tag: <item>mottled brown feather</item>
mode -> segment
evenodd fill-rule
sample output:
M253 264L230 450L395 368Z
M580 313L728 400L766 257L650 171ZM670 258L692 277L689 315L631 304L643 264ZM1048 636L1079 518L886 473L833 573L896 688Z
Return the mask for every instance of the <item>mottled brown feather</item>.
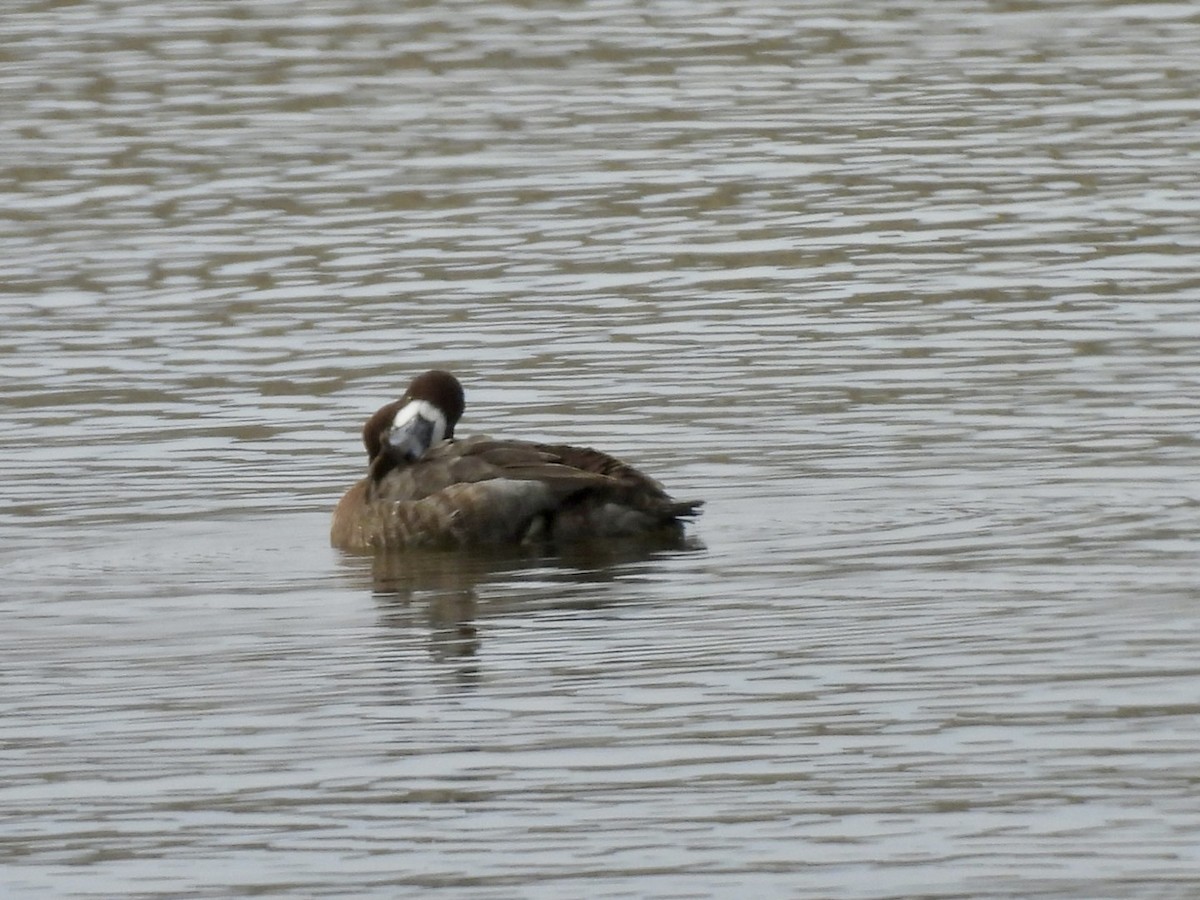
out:
M696 515L703 503L674 501L658 482L612 456L590 448L501 440L479 436L460 441L446 440L428 449L415 463L387 459L381 436L405 402L438 391L458 406L451 409L450 428L461 413L461 388L449 373L431 372L416 380L402 399L379 410L364 427L364 445L372 456L367 475L347 492L335 510L330 539L335 546L354 551L421 546L577 541L609 536L627 536L665 530L680 532L680 519Z

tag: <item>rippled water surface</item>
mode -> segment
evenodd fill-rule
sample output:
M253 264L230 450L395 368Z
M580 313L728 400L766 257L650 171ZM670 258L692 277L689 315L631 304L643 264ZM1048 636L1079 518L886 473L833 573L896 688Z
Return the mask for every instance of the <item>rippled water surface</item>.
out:
M0 883L6 897L445 896L464 897L1189 897L1200 891L1200 538L1200 154L1200 14L1193 3L641 3L18 1L6 5L0 35ZM687 549L586 548L563 554L358 558L327 548L328 512L362 467L358 426L429 365L452 367L468 386L461 429L603 446L708 506Z

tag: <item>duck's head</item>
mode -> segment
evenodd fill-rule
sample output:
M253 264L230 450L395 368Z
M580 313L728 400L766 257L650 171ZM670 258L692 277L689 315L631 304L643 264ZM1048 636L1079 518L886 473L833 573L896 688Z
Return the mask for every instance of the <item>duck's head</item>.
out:
M464 393L461 385L451 373L443 370L431 370L415 378L400 399L384 406L368 419L361 435L373 469L387 469L416 461L433 445L453 436L455 426L464 411Z

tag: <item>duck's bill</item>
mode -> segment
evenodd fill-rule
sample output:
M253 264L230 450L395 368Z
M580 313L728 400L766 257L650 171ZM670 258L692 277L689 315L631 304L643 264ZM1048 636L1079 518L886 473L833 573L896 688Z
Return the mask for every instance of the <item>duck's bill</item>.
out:
M422 416L418 415L394 427L387 437L387 443L393 452L410 462L419 459L431 447L436 423Z

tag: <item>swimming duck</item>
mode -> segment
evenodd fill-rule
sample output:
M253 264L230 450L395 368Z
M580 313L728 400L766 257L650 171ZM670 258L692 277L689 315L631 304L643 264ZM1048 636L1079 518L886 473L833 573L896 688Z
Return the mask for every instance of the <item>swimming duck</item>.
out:
M415 378L400 399L382 407L366 421L361 435L368 455L367 475L347 491L332 514L331 545L351 552L426 546L469 547L474 545L564 543L610 537L681 533L683 520L698 514L703 501L674 501L655 480L615 458L594 449L477 436L457 441L453 432L466 406L461 383L446 370L431 370Z

